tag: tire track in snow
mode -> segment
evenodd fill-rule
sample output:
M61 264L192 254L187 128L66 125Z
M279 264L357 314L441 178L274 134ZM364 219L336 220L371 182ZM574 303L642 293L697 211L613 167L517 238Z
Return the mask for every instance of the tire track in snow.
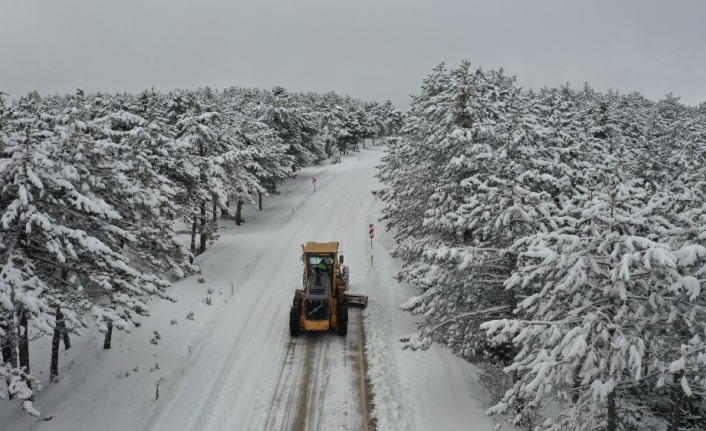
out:
M281 411L290 411L291 398L288 398L283 410L282 406L283 398L289 391L293 377L292 371L295 363L295 351L298 340L295 339L290 342L281 365L276 384L274 393L272 394L272 398L269 404L269 413L264 426L264 430L276 430L277 420L276 414Z
M338 404L341 412L345 412L339 418L337 426L338 431L348 431L348 397L345 391L339 391ZM342 354L341 356L343 360L342 366L345 375L349 375L350 371L348 364L348 340L344 338L339 339L339 343Z
M296 413L291 427L289 428L293 431L304 431L307 419L308 408L307 407L309 386L311 386L311 378L313 371L311 364L311 359L315 355L313 337L306 337L306 343L303 367L303 374L301 380L297 382L300 390L291 392L290 396L296 396Z
M302 333L294 343L295 347L289 358L284 360L277 380L276 391L270 406L270 411L264 430L269 431L302 431L306 430L327 431L331 430L346 431L357 428L350 423L358 416L349 409L357 409L358 404L350 402L351 397L356 398L357 384L357 349L351 349L350 343L357 345L357 335L353 329L348 338L339 337L334 331ZM349 324L354 330L359 313L352 313Z

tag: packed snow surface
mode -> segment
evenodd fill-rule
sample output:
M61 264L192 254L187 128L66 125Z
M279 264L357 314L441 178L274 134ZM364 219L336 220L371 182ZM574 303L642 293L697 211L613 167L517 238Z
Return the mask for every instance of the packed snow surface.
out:
M39 419L26 415L17 402L0 401L0 431L38 430L42 431L213 430L363 430L358 351L359 323L363 318L371 417L377 430L492 430L496 420L483 415L488 403L486 392L478 385L476 368L436 345L424 353L401 350L398 336L414 332L416 317L398 308L418 292L391 277L400 264L388 255L395 241L378 220L382 206L370 192L381 186L374 176L385 148L372 147L344 157L342 164L322 164L298 171L298 176L280 188L281 194L265 199L263 212L251 206L244 208L245 224L236 227L232 221L220 221L220 239L196 260L203 273L175 283L170 292L178 302L152 301L149 317L130 333L114 332L112 350L102 350L103 336L94 328L73 339L73 347L60 353L60 381L49 383L50 336L31 343L32 369L44 385L34 405L42 413ZM294 290L301 285L300 245L308 241L339 241L351 273L351 291L369 295L370 303L366 311L351 310L348 337L340 337L334 333L304 333L294 340L289 334L288 318ZM368 224L375 224L375 237L371 245ZM311 178L317 177L315 192Z

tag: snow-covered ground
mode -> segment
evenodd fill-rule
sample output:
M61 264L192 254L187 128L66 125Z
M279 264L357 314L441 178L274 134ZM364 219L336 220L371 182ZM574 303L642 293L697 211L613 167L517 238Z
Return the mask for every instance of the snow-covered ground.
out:
M288 314L293 293L301 281L300 245L308 241L340 241L351 270L351 291L369 294L370 304L362 314L366 337L366 357L374 407L371 413L378 430L492 430L496 422L482 413L487 407L487 395L477 382L476 368L436 345L426 352L402 351L397 337L415 331L415 317L397 308L416 292L391 278L399 264L388 255L395 242L378 221L382 206L369 191L380 186L374 175L384 148L371 148L343 157L343 163L332 165L326 163L299 171L297 177L282 187L280 195L265 199L262 213L251 207L244 208L245 224L237 228L231 221L221 222L220 239L196 260L203 273L175 283L171 292L178 302L158 301L151 304L151 315L129 334L114 333L112 350L102 350L103 334L88 329L82 337L73 337L71 350L61 350L59 383L48 383L50 340L48 336L31 344L32 368L44 384L35 404L42 414L41 420L27 416L16 402L0 402L0 431L39 430L363 430L357 350L359 311L352 311L348 337L340 338L335 333L305 334L293 340L288 331ZM376 236L371 247L368 231L369 222L376 225ZM315 193L310 178L317 177Z

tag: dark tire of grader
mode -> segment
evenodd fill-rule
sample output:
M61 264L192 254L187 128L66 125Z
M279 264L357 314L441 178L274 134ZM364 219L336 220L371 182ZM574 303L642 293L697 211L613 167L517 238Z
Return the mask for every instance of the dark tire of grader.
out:
M348 308L346 302L342 302L338 304L338 323L337 332L339 336L346 336L348 327Z
M291 336L296 337L300 334L301 330L300 323L301 303L292 306L290 312L290 332Z

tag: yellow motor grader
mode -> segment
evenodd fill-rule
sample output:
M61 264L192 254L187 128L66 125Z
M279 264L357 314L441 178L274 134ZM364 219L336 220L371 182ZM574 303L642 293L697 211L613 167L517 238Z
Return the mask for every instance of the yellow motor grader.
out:
M365 295L352 294L347 292L349 281L349 269L344 263L344 255L339 252L339 242L320 243L314 242L309 242L303 246L302 260L304 265L303 280L303 289L296 290L290 313L290 334L295 337L299 335L301 330L312 331L325 331L336 328L338 334L344 337L347 333L348 311L348 306L366 307L368 299Z

